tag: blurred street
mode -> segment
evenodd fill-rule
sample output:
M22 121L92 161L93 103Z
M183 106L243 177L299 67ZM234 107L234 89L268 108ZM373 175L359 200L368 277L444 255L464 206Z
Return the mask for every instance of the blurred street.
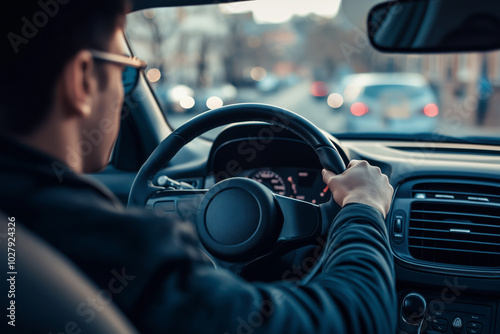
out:
M293 15L274 22L262 22L258 12L222 6L206 6L201 10L190 8L146 11L129 15L128 25L137 27L127 32L132 47L140 58L148 59L146 74L161 104L168 122L176 128L201 112L226 105L243 102L272 104L296 112L331 134L352 133L406 134L435 133L455 137L482 136L498 137L500 122L500 52L415 55L379 53L369 45L362 29L354 26L342 13L314 13L306 8L309 15ZM214 130L206 137L213 138L219 130ZM357 83L348 83L358 77ZM391 75L398 79L386 79Z
M309 89L310 83L304 80L291 87L287 87L275 93L271 93L264 95L258 92L256 89L248 88L241 89L238 95L237 103L261 103L275 105L292 111L304 117L319 127L331 133L343 132L345 125L345 117L328 106L325 98L315 98L309 94ZM174 127L177 127L196 115L185 113L177 113L175 114L169 114L169 120Z
M264 94L253 88L246 88L240 89L238 95L236 103L262 103L274 105L290 110L304 117L322 129L330 133L335 134L346 132L346 111L337 111L328 106L325 98L316 98L309 94L310 81L304 80L295 85L284 88L274 93ZM500 114L495 106L500 105L500 93L493 95L491 99L491 107L486 116L485 126L481 127L477 127L475 123L475 111L464 107L459 111L453 110L450 105L442 108L443 112L438 117L438 125L435 130L441 134L445 134L451 136L460 136L466 133L471 136L482 136L487 135L498 136L498 129L500 126ZM172 126L176 128L197 115L192 113L168 113L168 119ZM220 130L210 132L207 138L214 138Z

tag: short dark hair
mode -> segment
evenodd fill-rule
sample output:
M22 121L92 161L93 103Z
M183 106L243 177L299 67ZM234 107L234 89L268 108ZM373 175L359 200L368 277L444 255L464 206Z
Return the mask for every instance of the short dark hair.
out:
M56 82L67 62L82 49L90 49L107 50L113 32L121 25L125 14L129 8L129 0L23 0L6 2L0 13L0 22L2 38L0 56L0 78L3 82L0 86L0 133L30 134L46 119L53 101Z

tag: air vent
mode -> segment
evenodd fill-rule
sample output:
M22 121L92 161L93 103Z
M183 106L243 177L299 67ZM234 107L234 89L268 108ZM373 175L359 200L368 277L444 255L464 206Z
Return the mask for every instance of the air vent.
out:
M421 183L415 185L412 190L412 197L418 199L439 199L456 200L489 203L500 203L500 187L484 185L480 185L469 183L460 184L456 183Z
M491 186L480 186L469 184L430 184L418 184L413 187L412 192L413 198L422 198L422 200L415 200L411 205L408 239L408 245L410 254L413 258L430 262L446 264L500 269L500 206L490 203L499 201L498 188ZM480 198L488 199L488 201L473 199ZM425 194L425 198L430 200L423 200L424 196L418 194ZM496 193L492 193L493 189L496 189ZM485 201L485 204L476 203Z

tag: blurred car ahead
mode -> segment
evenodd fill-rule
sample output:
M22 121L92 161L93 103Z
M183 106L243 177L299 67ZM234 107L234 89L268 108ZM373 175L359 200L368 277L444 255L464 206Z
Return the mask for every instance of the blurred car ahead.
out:
M425 77L416 73L364 73L348 75L342 80L339 91L329 95L327 101L329 106L345 114L347 121L347 128L351 131L373 132L381 130L400 133L407 132L430 132L437 127L439 111L437 98Z
M268 74L263 78L257 82L256 86L259 92L265 94L269 94L277 92L281 87L282 83L280 79L275 75L271 73L269 74Z
M313 97L318 98L324 98L328 96L329 91L329 87L327 83L323 81L315 81L311 83L310 92Z
M160 102L168 113L177 114L187 113L192 114L198 114L208 110L218 108L224 105L235 103L238 92L237 88L230 84L225 84L225 85L203 88L193 89L185 85L179 85L168 87L156 88L156 93Z

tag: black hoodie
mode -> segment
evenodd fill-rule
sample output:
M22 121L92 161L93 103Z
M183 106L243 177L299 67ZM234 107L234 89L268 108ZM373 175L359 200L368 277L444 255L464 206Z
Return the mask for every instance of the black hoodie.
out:
M107 188L88 177L77 175L61 162L41 152L6 138L0 140L0 210L11 216L57 248L85 272L89 278L105 291L143 333L267 333L390 334L396 331L397 310L393 261L384 220L380 212L364 204L350 204L340 211L330 229L327 245L317 271L307 281L262 283L250 283L223 269L215 269L197 249L197 239L189 224L170 221L149 211L137 209L125 209ZM82 321L91 318L91 310L83 308L76 311Z

